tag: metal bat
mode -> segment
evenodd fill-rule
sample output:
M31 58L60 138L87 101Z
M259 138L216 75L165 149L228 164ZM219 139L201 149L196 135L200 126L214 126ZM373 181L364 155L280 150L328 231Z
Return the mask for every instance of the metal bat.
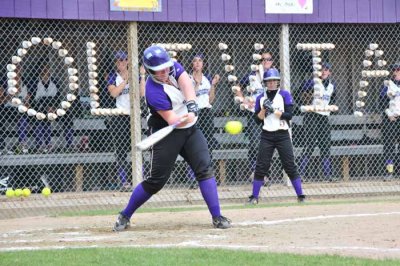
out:
M175 123L159 130L143 140L137 143L136 146L139 150L146 150L160 141L168 135L181 123L187 120L186 119L186 118L179 120Z

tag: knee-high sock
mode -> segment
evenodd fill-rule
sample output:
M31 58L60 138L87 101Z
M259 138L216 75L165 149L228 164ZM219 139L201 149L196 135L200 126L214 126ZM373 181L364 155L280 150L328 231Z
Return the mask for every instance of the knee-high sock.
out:
M302 195L303 195L302 186L301 178L299 177L296 178L292 180L291 181L292 184L297 196Z
M118 174L120 178L121 184L124 184L127 180L127 174L123 166L119 166L118 169Z
M74 130L73 128L67 128L65 131L65 139L68 147L70 147L71 146L73 142Z
M47 124L44 126L45 134L45 143L47 146L50 145L51 141L51 135L52 133L51 124Z
M148 200L150 199L152 195L146 192L143 188L142 184L140 183L134 190L131 195L130 199L127 206L126 207L121 213L129 218L131 218L134 212L142 205Z
M217 217L221 216L219 200L217 188L217 184L215 178L216 177L213 177L208 179L199 181L199 184L200 190L205 201L212 216L213 217Z
M43 137L42 139L43 133L43 126L42 122L37 122L39 123L36 128L35 131L35 140L37 148L41 147L43 143Z
M264 180L260 180L254 179L253 181L253 185L252 196L253 196L258 199L261 187L264 185Z
M27 134L28 122L27 118L23 117L19 119L18 124L18 139L19 143L24 144L26 143L27 138Z
M330 177L331 175L331 162L329 158L324 158L323 160L323 164L324 176L326 177Z
M305 175L308 163L309 163L309 157L307 156L302 156L302 157L299 169L300 171L300 175L303 176Z

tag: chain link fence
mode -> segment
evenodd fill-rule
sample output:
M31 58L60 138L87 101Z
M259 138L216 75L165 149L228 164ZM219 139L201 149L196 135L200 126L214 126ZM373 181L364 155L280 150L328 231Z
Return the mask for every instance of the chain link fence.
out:
M109 87L119 83L116 71L125 73L128 67L127 54L131 40L141 56L145 48L155 43L163 44L193 77L194 86L205 81L196 79L199 68L215 87L215 96L208 111L202 110L200 126L208 139L221 200L243 202L250 195L260 127L253 122L252 103L258 88L248 79L250 74L272 66L282 70L282 83L288 86L295 100L295 115L292 121L292 134L296 157L307 195L322 196L380 193L396 193L400 192L396 146L399 133L399 120L389 120L385 110L390 107L392 114L399 110L399 92L388 93L383 88L384 80L395 78L392 64L399 60L399 49L393 37L400 33L397 25L289 25L286 36L282 25L175 24L143 23L136 24L22 20L1 20L0 31L2 42L0 51L1 71L0 96L1 120L0 205L4 218L33 214L44 214L104 209L117 209L125 205L135 184L148 176L150 164L148 153L131 153L130 134L136 143L140 135L145 136L147 111L143 97L134 101L130 110L110 94ZM179 157L173 172L165 188L152 198L148 204L158 206L202 202L190 167ZM308 81L319 77L326 69L337 91L332 103L339 109L326 116L325 109L305 113L304 105L316 108L314 83ZM277 153L261 194L264 199L295 196L292 188L287 185ZM236 135L227 134L224 129L226 121L239 120L244 124L243 132ZM138 80L144 83L137 64L133 64L133 71L127 71L133 84ZM134 123L131 127L129 112L136 117L139 105L141 123ZM334 43L335 49L316 51L325 43ZM41 193L44 187L50 187L52 194L46 197ZM140 85L129 88L139 96ZM131 156L136 154L142 157L142 163L135 157L133 165ZM202 67L193 61L195 57L202 60ZM360 81L368 81L368 86L360 88ZM362 70L380 70L369 75ZM306 44L308 50L300 49L299 43ZM365 51L371 49L373 55L368 57ZM330 84L321 81L327 91ZM129 95L127 87L121 94ZM390 84L389 91L398 87ZM370 48L370 43L380 45Z

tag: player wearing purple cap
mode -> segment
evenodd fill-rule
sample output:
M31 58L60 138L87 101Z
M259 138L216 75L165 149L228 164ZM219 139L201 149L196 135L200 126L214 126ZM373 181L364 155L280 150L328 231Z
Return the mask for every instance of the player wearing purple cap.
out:
M271 68L263 74L263 81L265 88L265 92L257 97L255 104L255 119L259 124L263 124L257 158L253 184L253 189L252 194L248 200L248 204L257 204L259 199L259 192L264 183L264 176L268 177L274 152L277 149L283 167L290 179L295 190L299 202L306 200L302 190L302 183L294 158L293 148L289 132L289 122L293 115L293 100L289 91L279 88L278 83L280 79L280 72L275 68Z
M195 126L199 109L195 100L196 96L190 77L180 64L172 61L165 49L158 46L151 46L144 51L143 60L144 65L150 77L146 80L145 93L146 101L151 113L148 122L150 134L162 128L180 121L181 123L166 137L152 147L150 151L151 155L151 162L150 176L138 185L133 192L127 206L120 214L114 227L114 231L120 231L129 227L131 217L135 211L161 189L167 182L174 167L177 156L181 155L193 170L199 183L200 190L211 214L214 227L223 229L231 227L230 220L221 214L216 182L212 169L210 155L205 138L200 129Z

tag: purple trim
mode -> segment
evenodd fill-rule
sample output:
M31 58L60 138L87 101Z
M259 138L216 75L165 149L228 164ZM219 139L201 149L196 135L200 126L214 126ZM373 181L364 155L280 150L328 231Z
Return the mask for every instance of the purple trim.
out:
M251 23L252 21L252 5L251 1L247 0L238 0L238 7L240 11L239 14L239 21L245 23Z
M345 8L344 2L346 1L342 0L333 0L332 2L331 11L332 9L331 15L332 13L332 22L335 23L340 23L344 22L345 16L344 8Z
M94 18L94 5L93 0L80 0L78 1L78 5L79 19L82 20L93 20Z
M211 8L213 4L212 1L208 0L199 0L197 1L196 2L196 7L194 11L196 14L196 21L199 22L210 22L210 6Z
M210 10L210 22L218 22L225 21L224 4L224 0L213 0L211 9Z
M183 1L182 4L182 17L183 21L196 21L196 3L189 1Z
M110 17L109 16L110 11L108 10L110 9L109 2L103 1L94 1L94 19L97 20L109 20Z
M357 2L353 1L345 1L345 22L352 23L356 23L357 21Z
M79 19L78 4L77 0L63 0L63 6L62 4L63 10L64 19Z
M314 13L305 15L299 14L265 14L265 0L168 0L162 0L162 12L130 12L110 11L109 0L9 0L0 0L0 18L12 17L16 18L67 19L126 21L155 21L178 22L249 23L394 23L400 20L400 5L398 0L314 0Z
M369 22L375 23L379 22L383 22L383 10L382 5L383 5L382 1L384 0L372 0L374 1L370 1L371 9L371 17ZM393 8L393 7L394 6L390 7Z
M47 18L48 11L47 8L47 2L42 0L31 0L31 18Z
M15 1L15 17L28 18L32 17L31 16L31 0L21 0L19 1ZM2 4L1 6L3 7L4 5Z
M370 2L369 0L367 4L365 0L357 0L357 14L358 20L357 18L358 23L365 23L370 21Z
M182 16L182 1L180 0L168 0L167 3L167 7L164 7L163 5L163 9L166 8L168 9L168 21L173 22L181 22L183 21Z

